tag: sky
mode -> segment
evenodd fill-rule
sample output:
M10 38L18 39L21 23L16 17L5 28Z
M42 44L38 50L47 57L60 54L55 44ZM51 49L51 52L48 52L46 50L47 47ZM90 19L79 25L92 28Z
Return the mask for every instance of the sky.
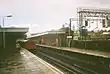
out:
M10 18L5 18L5 22L4 24L7 28L8 26L19 27L27 27L31 28L29 30L30 33L34 33L46 31L48 30L61 28L64 23L68 23L69 19L69 18L74 17L76 17L76 8L81 7L89 7L106 8L110 8L110 1L108 0L0 0L0 23L1 27L3 25L2 22L3 17L8 15L12 15L12 17Z

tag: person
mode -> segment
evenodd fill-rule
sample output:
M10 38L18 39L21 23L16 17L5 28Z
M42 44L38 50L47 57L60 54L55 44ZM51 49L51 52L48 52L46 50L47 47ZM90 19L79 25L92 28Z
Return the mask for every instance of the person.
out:
M59 46L59 42L57 37L56 39L56 44L57 48Z
M41 39L41 44L45 44L45 43L44 39Z
M21 47L19 43L16 43L16 47L20 52L21 48Z

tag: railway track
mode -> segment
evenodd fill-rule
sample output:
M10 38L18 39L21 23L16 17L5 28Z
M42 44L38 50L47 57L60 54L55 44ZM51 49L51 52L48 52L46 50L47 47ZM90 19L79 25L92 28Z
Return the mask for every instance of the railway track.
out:
M45 57L43 58L50 63L55 65L57 67L63 70L65 71L63 72L66 72L68 74L99 74L97 73L92 71L86 68L83 68L77 65L78 64L73 64L65 62L66 58L65 60L59 59L61 58L57 59L46 54L41 52L38 52L43 56L41 57Z
M101 66L98 67L94 66L95 63L92 62L92 64L94 65L89 65L91 62L87 62L87 60L82 60L75 57L74 57L67 55L66 54L59 51L55 51L51 50L53 51L47 49L43 49L42 48L38 49L34 51L32 51L32 53L43 59L48 62L55 66L61 70L66 74L110 74L110 72L108 70L110 69L104 70L102 68L98 69L99 67L103 67Z

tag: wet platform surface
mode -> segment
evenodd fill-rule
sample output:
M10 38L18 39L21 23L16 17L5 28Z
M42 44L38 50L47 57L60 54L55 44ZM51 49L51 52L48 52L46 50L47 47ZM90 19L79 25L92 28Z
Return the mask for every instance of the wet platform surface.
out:
M0 58L0 74L64 74L62 72L52 66L41 59L37 57L25 49L22 49L20 52L16 52L11 54L1 55Z

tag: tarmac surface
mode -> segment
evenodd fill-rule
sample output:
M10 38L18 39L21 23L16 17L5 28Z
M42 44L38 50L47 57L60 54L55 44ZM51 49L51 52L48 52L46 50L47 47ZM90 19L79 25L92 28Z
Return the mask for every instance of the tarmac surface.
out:
M84 54L96 56L107 58L110 58L110 52L107 52L95 50L84 49L74 48L70 47L72 48L64 47L57 47L53 46L55 47L46 45L42 45L36 44L39 46L45 47L58 49L63 50L74 52Z
M23 49L19 52L15 52L10 54L6 54L2 55L0 54L1 55L0 58L0 74L63 74L63 72L62 72L56 68L46 62L34 55L32 53L25 49Z

